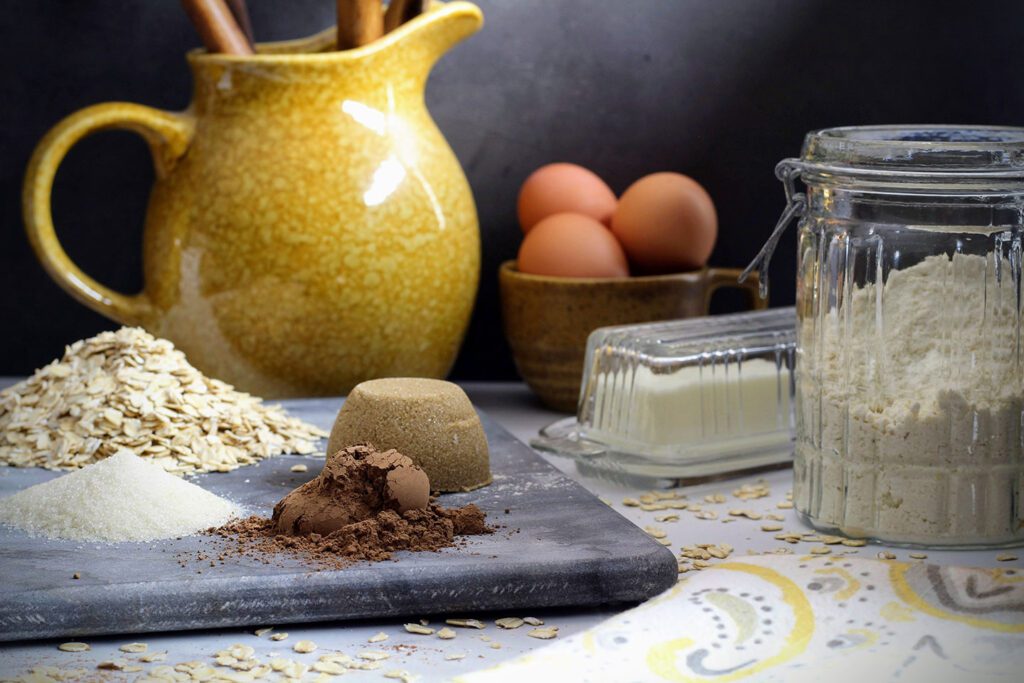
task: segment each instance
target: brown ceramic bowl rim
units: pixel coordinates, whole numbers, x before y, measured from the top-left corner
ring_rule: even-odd
[[[707,266],[683,272],[658,275],[633,275],[625,277],[589,278],[554,276],[528,274],[517,270],[515,259],[509,259],[500,265],[500,271],[518,279],[536,282],[544,282],[571,285],[587,285],[634,282],[648,283],[671,282],[681,281],[694,276],[699,275],[707,270]]]

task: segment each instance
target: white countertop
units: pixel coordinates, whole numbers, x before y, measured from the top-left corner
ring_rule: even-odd
[[[545,645],[547,641],[527,637],[528,628],[501,631],[492,620],[507,616],[536,616],[557,627],[561,638],[591,627],[628,606],[599,609],[540,610],[528,615],[499,613],[471,616],[489,622],[486,630],[458,629],[453,641],[406,633],[402,621],[339,622],[289,627],[275,623],[276,631],[288,631],[288,639],[279,643],[255,636],[251,630],[237,629],[86,639],[93,649],[85,654],[57,651],[57,640],[0,645],[0,679],[16,676],[37,665],[93,669],[99,662],[126,656],[116,648],[133,640],[147,643],[150,652],[167,650],[169,665],[198,659],[212,665],[212,654],[235,643],[253,646],[261,659],[275,654],[312,664],[319,655],[336,650],[353,656],[364,650],[382,650],[392,654],[377,671],[350,673],[357,680],[387,680],[382,673],[397,669],[406,670],[423,682],[444,680],[461,673],[486,667]],[[791,470],[781,470],[690,487],[684,491],[690,501],[702,502],[705,495],[721,493],[728,499],[725,504],[705,504],[705,508],[718,511],[718,519],[702,520],[690,513],[680,512],[678,522],[658,522],[654,519],[676,511],[648,512],[621,504],[625,498],[636,498],[645,491],[612,482],[582,477],[571,461],[545,455],[550,462],[610,504],[640,527],[652,526],[665,532],[671,548],[677,555],[681,546],[702,543],[729,543],[740,556],[750,551],[762,552],[787,546],[760,527],[772,520],[729,517],[727,510],[735,508],[785,516],[779,523],[788,531],[806,531],[790,509],[778,509],[791,485]],[[543,426],[565,416],[543,408],[522,383],[465,383],[464,387],[474,403],[523,441],[528,441]],[[978,566],[995,566],[997,551],[926,551],[929,562]],[[739,501],[730,494],[738,486],[759,481],[767,485],[771,495],[760,499]],[[901,559],[909,559],[907,550],[870,545],[862,548],[835,548],[871,558],[884,549]],[[291,644],[304,639],[316,642],[317,653],[301,655],[291,651]],[[421,615],[437,628],[445,617],[466,615]],[[385,642],[370,644],[367,639],[381,631],[389,636]],[[464,653],[462,661],[446,661],[445,654]],[[118,680],[114,672],[96,672],[108,675],[104,680]],[[0,378],[0,388],[11,383]]]

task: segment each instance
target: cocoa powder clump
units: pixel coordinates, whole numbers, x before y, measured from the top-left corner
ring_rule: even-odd
[[[425,509],[429,502],[430,483],[427,475],[408,458],[395,450],[379,452],[370,444],[359,444],[339,450],[328,458],[323,469],[317,477],[291,492],[274,507],[273,519],[280,532],[294,535],[329,534],[353,523],[369,519],[383,510],[392,510],[400,514],[413,509]]]
[[[491,533],[482,510],[474,504],[447,510],[429,498],[429,478],[410,459],[394,450],[379,452],[370,443],[343,448],[328,458],[322,471],[316,478],[292,491],[275,506],[272,519],[254,516],[232,522],[207,532],[235,544],[227,548],[220,559],[228,555],[246,556],[265,562],[282,553],[297,555],[318,568],[340,568],[357,561],[380,561],[390,559],[396,551],[433,551],[456,545],[458,537]]]
[[[357,561],[381,561],[391,559],[395,551],[434,551],[457,545],[458,537],[494,533],[486,524],[484,512],[474,504],[448,510],[432,502],[425,510],[414,509],[401,513],[391,510],[384,510],[367,519],[348,524],[328,534],[293,535],[280,532],[272,519],[256,516],[234,521],[208,532],[235,543],[226,553],[253,557],[268,560],[276,554],[287,554],[300,557],[318,569],[341,569]]]

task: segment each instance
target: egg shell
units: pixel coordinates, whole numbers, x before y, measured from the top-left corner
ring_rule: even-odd
[[[627,189],[620,199],[612,220],[612,231],[621,243],[636,270],[649,273],[669,273],[699,268],[705,265],[714,247],[717,236],[718,222],[713,201],[704,188],[691,178],[677,173],[663,172],[649,175],[637,181]]]
[[[605,182],[590,170],[577,165],[566,163],[554,163],[542,167],[533,172],[522,185],[517,202],[518,218],[522,229],[526,234],[540,221],[555,214],[569,212],[589,216],[608,226],[617,203],[615,195]]]
[[[604,225],[590,217],[578,214],[563,213],[553,215],[539,222],[525,237],[520,247],[517,266],[520,272],[529,274],[562,277],[595,278],[610,278],[627,277],[629,273],[627,257],[621,245]]]

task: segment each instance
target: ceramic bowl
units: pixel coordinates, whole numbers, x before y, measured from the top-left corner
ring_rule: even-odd
[[[757,294],[758,282],[755,274],[742,285],[737,283],[739,269],[707,268],[675,274],[621,278],[571,278],[531,275],[519,272],[511,259],[499,267],[499,278],[504,330],[520,375],[546,406],[562,412],[575,412],[579,395],[587,339],[590,333],[600,327],[707,315],[712,294],[721,287],[739,287],[748,292],[751,308],[760,309],[768,306]]]

